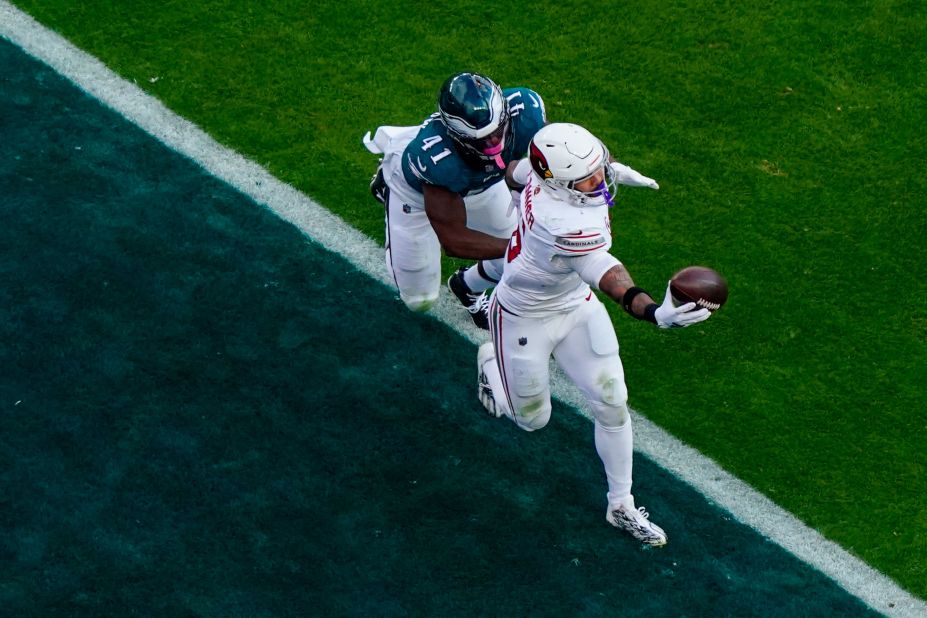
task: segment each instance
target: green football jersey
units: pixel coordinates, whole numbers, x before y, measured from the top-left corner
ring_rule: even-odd
[[[408,145],[403,154],[402,167],[405,180],[415,191],[422,192],[422,184],[439,186],[464,196],[481,192],[504,178],[505,171],[491,161],[469,162],[460,155],[439,116],[436,112],[424,121],[417,135]],[[509,88],[502,91],[509,107],[512,133],[501,154],[505,165],[526,156],[530,141],[536,132],[546,124],[546,114],[542,98],[535,92],[527,88]]]

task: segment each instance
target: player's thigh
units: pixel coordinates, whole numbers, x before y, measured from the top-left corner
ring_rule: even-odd
[[[508,402],[515,415],[516,422],[523,428],[529,430],[539,429],[547,424],[551,413],[549,362],[553,343],[547,336],[539,321],[518,317],[506,312],[493,303],[491,314],[491,332],[496,350],[496,358]]]
[[[622,363],[619,354],[619,346],[612,322],[604,306],[594,295],[576,314],[576,318],[565,337],[558,343],[553,352],[558,364],[594,407],[603,406],[624,406],[627,400],[627,391]]]
[[[467,213],[467,227],[498,238],[509,238],[515,229],[517,221],[517,213],[514,209],[510,213],[511,194],[504,181],[500,181],[481,193],[464,197]]]
[[[386,219],[386,255],[387,265],[399,289],[402,299],[414,310],[426,310],[437,300],[441,281],[440,243],[424,211],[411,208],[391,190]]]

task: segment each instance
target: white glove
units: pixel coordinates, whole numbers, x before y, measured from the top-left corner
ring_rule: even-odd
[[[655,190],[659,190],[659,185],[654,179],[644,176],[630,167],[613,160],[610,165],[617,175],[617,180],[618,184],[622,184],[627,186],[642,187],[647,187]]]
[[[657,308],[654,316],[656,320],[657,324],[660,328],[681,327],[685,327],[706,320],[710,317],[711,313],[707,308],[700,308],[696,309],[697,305],[693,302],[686,303],[678,307],[674,306],[670,290],[670,284],[668,281],[665,297],[661,306]]]

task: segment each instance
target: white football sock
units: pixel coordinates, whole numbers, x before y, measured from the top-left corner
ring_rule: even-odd
[[[463,279],[466,284],[473,293],[480,293],[496,285],[501,278],[502,270],[502,263],[503,257],[495,260],[484,260],[468,268],[463,274]]]
[[[596,449],[605,467],[608,485],[608,505],[618,504],[630,496],[632,483],[633,445],[633,434],[630,417],[620,428],[606,429],[596,419],[594,423],[595,441]]]

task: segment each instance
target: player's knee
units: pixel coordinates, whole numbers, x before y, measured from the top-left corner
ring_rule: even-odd
[[[604,404],[615,407],[626,405],[627,399],[627,389],[623,379],[617,376],[610,376],[602,379],[598,385],[599,389],[599,397]]]
[[[600,384],[598,401],[594,403],[596,418],[603,427],[610,428],[617,428],[622,426],[630,419],[627,404],[627,390],[624,381],[616,376],[603,380]]]
[[[400,296],[407,308],[414,312],[425,312],[431,309],[436,303],[438,299],[438,295],[408,295],[400,293]]]
[[[549,401],[535,400],[518,406],[515,412],[515,419],[518,426],[522,429],[530,432],[540,429],[546,426],[549,421],[551,414],[551,405]]]
[[[595,406],[595,416],[600,425],[607,430],[619,429],[625,425],[630,419],[629,409],[626,404],[618,406],[613,406],[605,405],[601,404]]]

